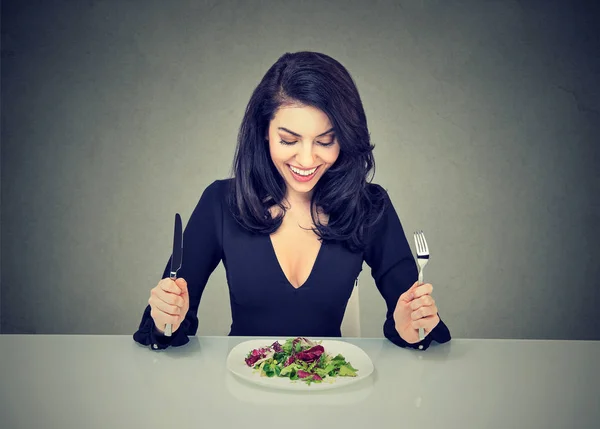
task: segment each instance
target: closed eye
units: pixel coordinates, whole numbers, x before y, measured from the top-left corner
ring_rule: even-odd
[[[324,147],[329,147],[333,145],[334,143],[333,139],[332,141],[326,143],[322,142],[316,142],[320,145]]]
[[[317,141],[316,143],[324,147],[329,147],[331,146],[336,142],[333,140],[329,142],[321,142]],[[283,139],[280,142],[281,144],[286,145],[292,145],[298,142],[296,141],[287,141]]]

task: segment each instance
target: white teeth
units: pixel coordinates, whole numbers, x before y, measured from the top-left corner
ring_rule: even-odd
[[[294,167],[290,166],[290,169],[297,174],[303,176],[309,176],[313,174],[316,170],[316,167],[310,170],[300,170]]]

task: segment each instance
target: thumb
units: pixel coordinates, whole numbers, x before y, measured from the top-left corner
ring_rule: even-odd
[[[180,288],[182,294],[187,294],[188,292],[187,283],[185,279],[183,278],[177,278],[175,281],[176,285]]]
[[[399,299],[403,301],[408,302],[412,301],[414,298],[414,290],[419,286],[419,282],[417,280],[410,288],[399,297]]]

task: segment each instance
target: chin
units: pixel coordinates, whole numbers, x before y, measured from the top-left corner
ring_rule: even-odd
[[[292,178],[286,178],[287,179],[286,181],[287,185],[298,192],[308,192],[313,189],[318,181],[319,180],[314,180],[310,182],[302,183],[296,181]]]
[[[285,181],[287,186],[293,190],[293,191],[301,194],[305,194],[310,193],[314,189],[320,178],[316,178],[309,182],[303,183],[297,182],[294,178],[286,177]]]

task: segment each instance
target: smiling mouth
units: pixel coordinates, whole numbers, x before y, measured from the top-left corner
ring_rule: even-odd
[[[288,167],[293,176],[297,181],[304,182],[311,180],[316,174],[320,166],[307,170],[298,168],[287,164]]]
[[[302,169],[292,166],[288,164],[289,168],[294,172],[297,174],[304,176],[309,176],[313,174],[316,170],[319,167],[315,167],[311,169]]]

